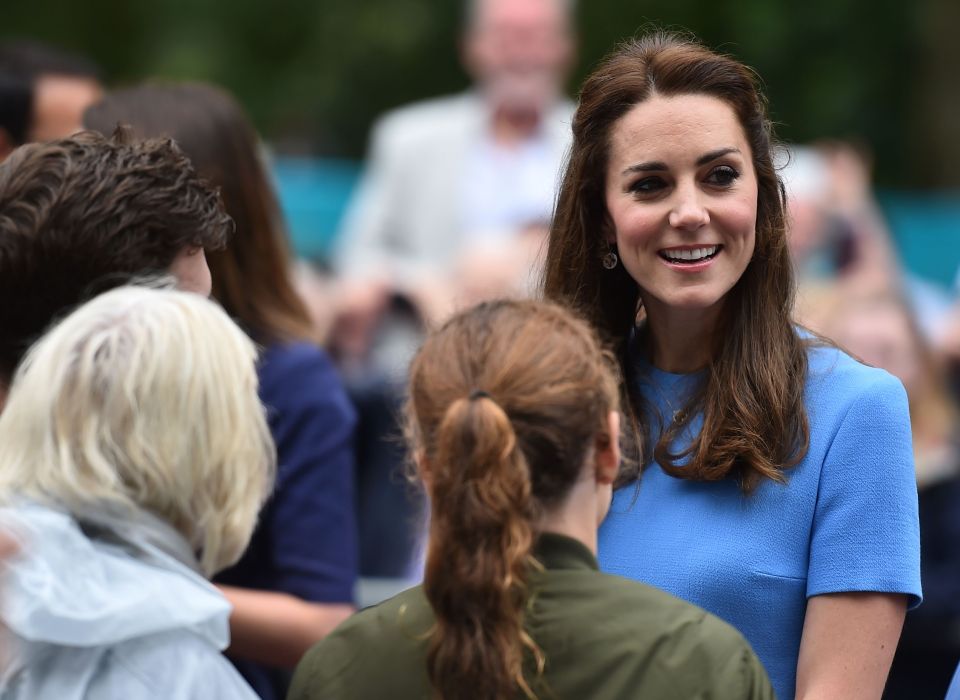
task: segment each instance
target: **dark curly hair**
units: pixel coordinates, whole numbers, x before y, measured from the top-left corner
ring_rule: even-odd
[[[7,384],[27,347],[60,315],[95,294],[140,276],[165,273],[177,255],[186,248],[220,249],[224,246],[233,223],[224,212],[218,193],[198,177],[187,158],[169,138],[134,142],[123,129],[109,138],[87,131],[66,139],[22,146],[0,165],[0,385]]]

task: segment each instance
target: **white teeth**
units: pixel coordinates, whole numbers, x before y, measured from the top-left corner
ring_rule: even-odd
[[[717,245],[692,249],[687,249],[664,252],[664,256],[671,260],[697,261],[713,255],[717,252],[718,246]]]

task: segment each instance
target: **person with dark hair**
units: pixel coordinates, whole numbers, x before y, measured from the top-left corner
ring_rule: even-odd
[[[259,152],[259,139],[239,105],[222,89],[199,83],[165,84],[145,84],[111,93],[84,114],[85,126],[107,132],[121,122],[141,137],[172,136],[189,157],[200,175],[217,188],[236,227],[228,247],[209,255],[214,297],[264,350],[258,369],[261,399],[267,405],[269,424],[278,448],[278,476],[275,490],[263,513],[249,548],[239,563],[216,578],[232,604],[230,657],[262,698],[284,697],[290,671],[306,650],[352,613],[358,561],[353,472],[354,411],[329,357],[315,344],[312,324],[291,280],[290,258],[279,207]]]
[[[555,304],[531,301],[487,302],[455,316],[428,338],[411,366],[406,436],[418,471],[429,494],[432,512],[425,583],[353,617],[308,653],[294,677],[289,700],[434,697],[488,700],[525,696],[531,698],[772,698],[772,690],[758,660],[740,635],[718,619],[651,587],[599,573],[595,557],[598,525],[608,508],[619,461],[618,379],[615,362],[587,323]]]
[[[12,149],[28,140],[27,135],[30,124],[30,115],[33,96],[31,82],[20,77],[13,75],[0,69],[0,162],[7,156]]]
[[[82,112],[102,94],[99,70],[92,62],[82,56],[32,40],[19,39],[0,42],[0,160],[4,159],[14,148],[25,143],[67,137],[80,130]]]
[[[623,44],[584,82],[573,124],[573,144],[550,234],[544,277],[545,295],[582,311],[619,353],[636,460],[629,462],[599,537],[601,568],[654,585],[717,614],[743,632],[767,668],[778,697],[880,698],[907,608],[920,602],[918,513],[907,399],[901,382],[884,371],[864,366],[792,323],[794,282],[786,239],[783,188],[772,163],[773,135],[756,75],[746,66],[684,37],[659,33]]]
[[[173,274],[182,289],[209,295],[211,282],[204,251],[224,247],[232,225],[216,192],[199,179],[186,156],[169,139],[133,142],[120,130],[110,138],[91,132],[56,141],[19,147],[0,167],[0,399],[25,351],[59,315],[98,293],[148,274]]]

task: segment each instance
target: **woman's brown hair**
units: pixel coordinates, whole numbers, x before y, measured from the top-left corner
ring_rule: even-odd
[[[428,674],[438,698],[472,697],[480,700],[513,697],[519,690],[534,695],[524,675],[525,649],[543,670],[542,654],[522,626],[532,551],[540,515],[562,503],[581,474],[598,437],[606,435],[606,416],[618,406],[616,362],[602,347],[590,326],[556,304],[530,301],[487,302],[457,315],[429,337],[412,363],[408,409],[408,434],[431,494],[431,523],[424,589],[437,619],[429,641]]]
[[[621,475],[621,483],[636,478],[638,468],[654,458],[668,474],[685,479],[715,481],[734,475],[748,492],[764,477],[784,482],[783,470],[797,463],[807,451],[809,430],[802,394],[807,371],[806,342],[799,336],[791,320],[794,295],[794,280],[785,234],[785,192],[773,164],[773,132],[755,73],[736,60],[710,51],[693,40],[669,33],[657,33],[621,45],[584,82],[573,124],[573,144],[550,233],[543,287],[547,297],[574,307],[595,323],[604,338],[620,350],[622,370],[629,382],[632,373],[627,344],[634,330],[642,343],[645,332],[638,284],[621,265],[609,271],[600,264],[612,226],[604,198],[611,132],[616,122],[648,97],[699,94],[713,96],[732,107],[750,145],[758,186],[755,254],[737,283],[727,295],[703,386],[660,436],[650,435],[650,410],[634,390],[626,389],[638,434],[650,440],[638,440],[632,468]],[[698,438],[682,454],[672,454],[669,447],[686,421],[702,410],[703,427]]]
[[[240,107],[230,95],[215,86],[198,83],[155,83],[114,91],[85,112],[85,127],[109,133],[119,123],[129,125],[138,137],[167,136],[173,138],[192,161],[199,174],[219,189],[227,212],[235,222],[235,233],[226,249],[208,254],[213,283],[213,295],[231,316],[259,341],[266,343],[314,339],[315,335],[306,309],[295,289],[290,274],[290,256],[277,200],[260,157],[257,135]]]

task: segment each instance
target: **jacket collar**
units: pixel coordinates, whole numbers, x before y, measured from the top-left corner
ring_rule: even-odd
[[[534,546],[533,552],[536,559],[548,570],[568,569],[599,570],[597,559],[587,546],[573,538],[555,533],[545,532],[540,535]]]

